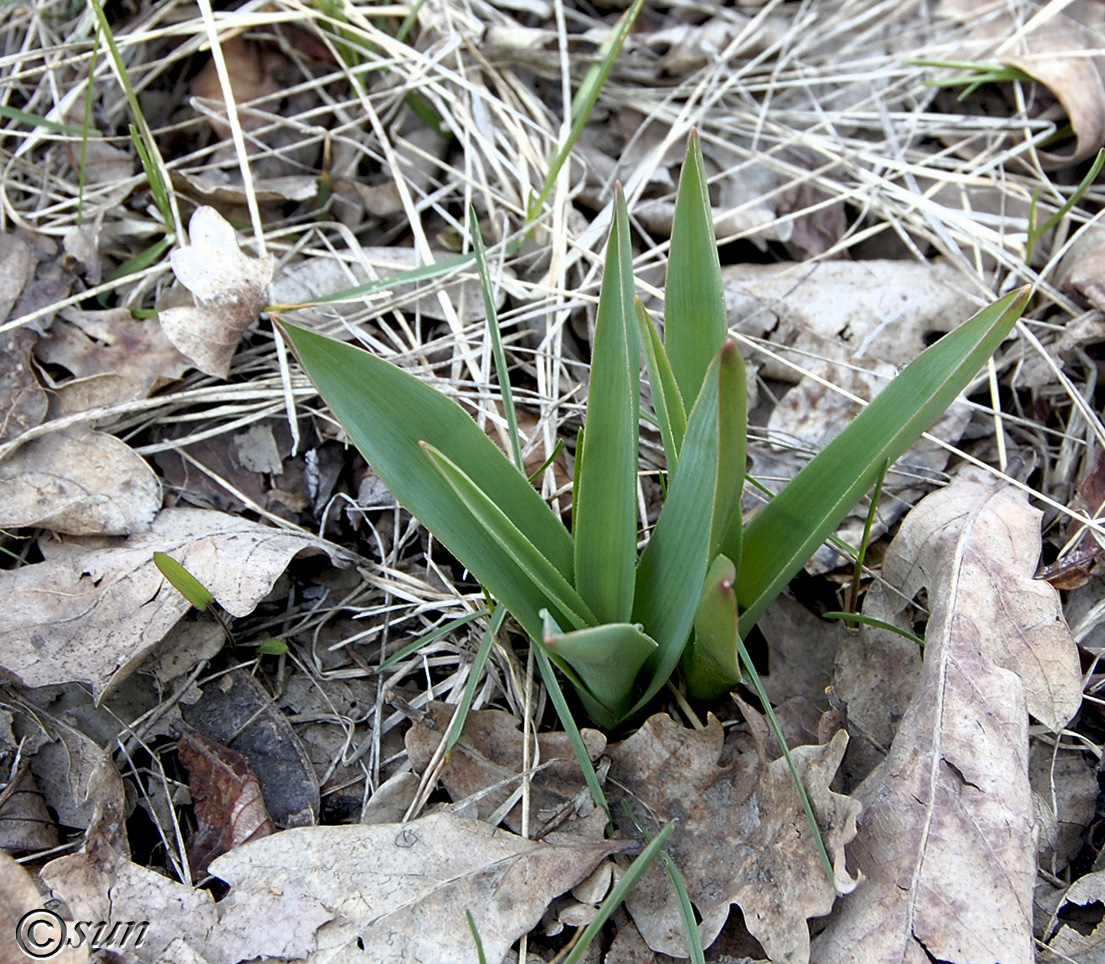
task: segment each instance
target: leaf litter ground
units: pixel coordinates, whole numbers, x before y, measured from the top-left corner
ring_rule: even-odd
[[[834,902],[759,714],[730,700],[693,708],[673,690],[638,732],[586,735],[600,775],[650,832],[675,819],[671,850],[697,910],[708,961],[1089,961],[1105,953],[1105,865],[1092,836],[1105,719],[1101,713],[1100,462],[1101,192],[1093,186],[1061,225],[1035,240],[1028,229],[1060,208],[1105,138],[1104,13],[1091,3],[705,3],[645,9],[535,227],[524,215],[566,130],[563,111],[619,14],[604,7],[425,3],[416,9],[355,4],[109,4],[106,15],[167,171],[176,211],[163,223],[127,130],[133,118],[89,7],[50,2],[3,7],[0,514],[4,532],[0,832],[9,926],[49,895],[69,920],[150,920],[137,960],[365,959],[418,951],[437,961],[477,960],[464,909],[472,910],[488,959],[554,960],[587,922],[642,841],[628,823],[608,839],[519,639],[503,633],[476,688],[475,711],[448,761],[437,752],[484,629],[482,594],[350,451],[260,309],[361,343],[454,396],[505,446],[480,293],[468,266],[414,284],[385,278],[465,251],[464,209],[474,202],[493,247],[492,266],[514,389],[534,469],[562,438],[567,448],[538,482],[544,496],[565,513],[613,181],[624,183],[635,225],[637,281],[652,308],[659,304],[678,162],[690,127],[700,130],[725,267],[729,323],[752,372],[750,475],[774,491],[901,366],[995,295],[1027,282],[1037,285],[1027,320],[972,391],[888,475],[862,585],[865,614],[929,633],[923,661],[914,644],[870,626],[851,634],[816,617],[852,579],[847,558],[826,546],[762,625],[759,653],[775,707],[805,772],[839,874]],[[614,964],[687,953],[667,876],[654,867],[588,954]],[[952,74],[910,60],[998,63],[1039,79],[984,85],[964,100],[924,82]],[[153,551],[170,553],[213,591],[219,610],[196,614],[153,567]],[[642,525],[656,518],[661,445],[647,427],[640,497]],[[214,35],[237,110],[229,124]],[[421,636],[426,644],[382,670],[383,660]],[[857,543],[863,507],[838,535]],[[268,637],[288,643],[286,655],[259,654]]]

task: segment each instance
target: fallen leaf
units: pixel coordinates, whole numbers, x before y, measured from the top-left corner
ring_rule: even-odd
[[[1067,523],[1066,544],[1058,559],[1040,571],[1039,577],[1046,580],[1057,589],[1068,590],[1080,588],[1092,578],[1103,550],[1100,538],[1093,530],[1071,518]],[[1087,473],[1079,484],[1071,503],[1071,510],[1095,519],[1100,518],[1105,508],[1105,449],[1098,454],[1091,471]]]
[[[809,959],[808,918],[828,914],[837,895],[856,885],[844,868],[844,845],[853,839],[859,804],[828,789],[847,745],[847,735],[841,730],[828,745],[795,747],[790,751],[818,818],[836,873],[836,888],[828,881],[785,759],[768,762],[762,751],[742,754],[727,767],[717,765],[723,744],[722,724],[712,715],[705,730],[687,730],[665,715],[652,716],[629,740],[610,748],[612,783],[625,789],[631,809],[663,821],[679,821],[667,849],[681,872],[700,919],[701,942],[707,948],[719,935],[733,903],[740,905],[748,931],[758,939],[772,961],[805,964]],[[654,864],[628,896],[625,904],[647,944],[655,951],[681,957],[688,955],[680,907],[665,870]]]
[[[1032,900],[1036,866],[1035,826],[1028,772],[1026,684],[1032,687],[1036,711],[1048,725],[1061,726],[1081,683],[1075,654],[1071,685],[1069,657],[1074,648],[1062,620],[1055,590],[1031,578],[1040,549],[1039,514],[1013,488],[997,486],[983,473],[966,472],[949,487],[926,498],[908,515],[884,562],[884,577],[909,599],[924,584],[933,608],[919,680],[887,757],[856,792],[864,807],[852,853],[868,883],[841,903],[813,948],[818,964],[853,963],[857,946],[873,961],[925,964],[929,962],[1027,964],[1033,961]]]
[[[53,386],[63,413],[79,411],[147,397],[167,384],[180,378],[191,364],[171,343],[156,318],[135,319],[127,309],[88,311],[71,307],[62,311],[60,318],[54,320],[47,335],[35,346],[35,356],[42,362],[63,367],[73,375],[73,379]]]
[[[1101,964],[1105,959],[1105,871],[1097,871],[1079,878],[1064,893],[1045,933],[1046,948],[1042,950],[1037,959],[1038,964],[1064,964],[1074,960],[1082,964]]]
[[[232,886],[221,906],[223,914],[239,912],[255,921],[261,919],[253,909],[263,900],[266,919],[280,919],[295,912],[296,901],[279,894],[300,887],[336,918],[317,932],[318,944],[328,962],[370,961],[377,963],[422,960],[443,964],[471,964],[477,951],[464,912],[472,912],[488,962],[503,961],[513,942],[536,926],[550,901],[584,879],[603,858],[626,847],[625,843],[606,841],[566,844],[528,840],[475,820],[466,820],[445,811],[405,824],[350,825],[291,829],[243,846],[217,859],[209,870]],[[259,956],[277,956],[261,941],[249,948]]]
[[[8,854],[0,851],[0,930],[5,936],[5,944],[17,934],[17,926],[26,913],[43,910],[43,898],[28,872]],[[75,964],[89,960],[89,951],[86,944],[74,947],[61,947],[54,953],[40,953],[34,955],[62,964]],[[44,917],[42,922],[32,934],[31,950],[45,951],[53,946],[47,942],[57,933],[53,929],[57,921]],[[10,953],[4,957],[6,961],[24,961],[34,959],[29,955]]]
[[[275,832],[275,827],[266,810],[259,783],[244,756],[224,745],[208,739],[196,731],[185,730],[177,743],[178,756],[189,774],[189,785],[198,827],[189,847],[189,854],[193,878],[197,882],[205,876],[208,865],[216,857],[240,845]]]
[[[440,777],[455,803],[480,793],[476,804],[478,817],[486,819],[520,788],[523,769],[523,738],[517,717],[499,710],[482,710],[469,713],[460,739],[453,751]],[[566,733],[557,732],[538,734],[538,759],[531,764],[543,767],[532,775],[530,807],[537,826],[556,817],[585,784]],[[449,726],[456,707],[435,701],[428,706],[428,716],[418,720],[408,731],[405,738],[410,764],[419,772],[424,772]],[[606,745],[605,737],[596,730],[584,728],[581,733],[592,761],[600,756]],[[521,831],[521,805],[519,801],[502,821],[515,832]]]
[[[209,739],[221,743],[242,754],[258,778],[267,811],[280,827],[314,824],[320,805],[318,777],[290,721],[276,706],[272,695],[251,673],[244,670],[234,670],[205,685],[201,699],[182,709],[184,720]]]
[[[39,336],[23,327],[0,333],[0,442],[16,438],[31,428],[43,422],[49,409],[49,399],[38,379],[31,363],[31,352]]]
[[[204,373],[220,378],[226,378],[243,332],[257,319],[267,300],[266,290],[273,277],[274,263],[272,257],[254,258],[241,253],[233,227],[212,207],[200,206],[189,222],[190,244],[172,250],[170,261],[177,280],[191,292],[196,303],[194,307],[167,308],[158,313],[161,324],[172,343]]]
[[[56,432],[27,442],[0,463],[0,528],[39,527],[71,535],[125,535],[147,528],[161,506],[162,494],[160,481],[143,458],[116,436],[89,431],[68,433]]]
[[[1038,741],[1030,749],[1029,776],[1035,803],[1035,812],[1040,828],[1038,851],[1041,866],[1057,877],[1074,861],[1086,841],[1087,831],[1094,819],[1098,793],[1097,768],[1093,760],[1068,747],[1056,753],[1055,748]]]
[[[978,627],[982,658],[1017,674],[1023,683],[1029,713],[1057,733],[1081,707],[1082,676],[1075,642],[1063,617],[1059,596],[1053,587],[1033,577],[1041,553],[1040,512],[1029,506],[1026,494],[1011,487],[996,487],[991,475],[969,467],[951,485],[927,497],[909,514],[883,560],[883,577],[898,590],[898,611],[925,586],[931,599],[939,600],[944,586],[935,582],[961,538],[971,529],[965,560],[954,584],[959,610]]]
[[[165,580],[152,561],[153,551],[167,552],[212,591],[219,603],[233,616],[247,616],[266,595],[292,558],[303,552],[327,553],[335,564],[348,564],[353,557],[334,546],[305,534],[269,528],[247,520],[212,511],[182,508],[161,510],[149,529],[126,538],[74,537],[64,541],[40,540],[44,561],[0,572],[0,590],[9,601],[0,635],[0,666],[30,687],[77,680],[90,685],[97,700],[116,688],[143,660],[190,606]]]

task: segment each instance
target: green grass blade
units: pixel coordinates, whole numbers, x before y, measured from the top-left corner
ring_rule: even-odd
[[[697,133],[692,132],[680,178],[673,224],[666,286],[664,340],[671,366],[685,405],[692,409],[707,369],[727,336],[727,318],[722,280],[702,153]]]
[[[454,462],[429,443],[423,442],[422,448],[430,462],[463,505],[469,516],[491,540],[497,550],[477,555],[478,566],[471,565],[459,556],[484,585],[488,592],[501,600],[527,631],[538,627],[540,611],[550,605],[555,606],[563,619],[579,630],[596,621],[572,586],[489,496]]]
[[[637,338],[628,211],[619,187],[615,203],[614,221],[610,236],[595,328],[586,419],[585,456],[576,471],[573,525],[575,586],[600,623],[628,622],[632,610],[636,564],[640,352]]]
[[[488,615],[489,611],[485,609],[479,609],[456,618],[422,635],[403,646],[376,667],[376,672],[382,672],[405,659],[425,646],[447,635],[457,629],[477,619]]]
[[[572,540],[560,521],[532,487],[463,409],[413,376],[359,348],[285,323],[280,328],[326,403],[393,495],[482,580],[483,550],[499,555],[491,539],[468,513],[449,485],[428,463],[418,443],[426,441],[448,457],[489,497],[566,580],[572,579]]]
[[[683,655],[682,664],[683,673],[689,694],[697,699],[713,699],[725,693],[740,681],[741,673],[738,649],[738,615],[735,590],[736,568],[733,562],[724,555],[717,555],[708,572],[694,620],[694,635]]]
[[[745,637],[767,606],[872,485],[885,462],[894,463],[968,385],[975,374],[1008,335],[1027,302],[1030,291],[1025,287],[1000,299],[936,342],[901,372],[848,427],[806,466],[746,527],[736,592],[742,609],[740,634]]]
[[[640,300],[636,298],[635,307],[640,339],[645,354],[653,405],[665,451],[668,474],[675,473],[678,460],[678,455],[686,430],[686,411],[665,350],[655,326]]]
[[[563,960],[563,964],[579,964],[611,915],[623,901],[648,868],[659,856],[675,828],[672,822],[664,827],[633,862],[603,902],[596,917],[587,925],[575,946]]]
[[[534,644],[534,655],[547,691],[570,743],[594,802],[610,816],[610,808],[604,792],[579,730],[552,666],[550,659],[540,644]],[[602,725],[601,718],[595,718]]]
[[[526,473],[521,449],[516,410],[514,405],[508,367],[502,340],[486,251],[474,206],[469,207],[469,226],[492,347],[492,351],[514,460],[520,472]]]
[[[5,105],[0,104],[0,118],[9,119],[35,127],[39,127],[52,132],[65,135],[85,136],[87,132],[84,128],[51,120],[39,115]]]
[[[635,0],[629,10],[624,14],[603,50],[600,62],[589,70],[571,104],[572,125],[566,140],[558,150],[551,164],[540,193],[530,204],[527,216],[527,224],[532,224],[544,209],[560,172],[568,158],[586,123],[628,34],[643,7],[644,0]]]
[[[609,623],[563,634],[546,611],[543,641],[545,648],[572,668],[594,699],[604,706],[611,717],[617,719],[628,710],[637,673],[657,648],[656,642],[645,634],[638,625],[626,623]]]
[[[476,695],[477,690],[483,679],[484,670],[497,636],[501,630],[507,614],[506,606],[498,606],[495,611],[482,639],[468,676],[462,697],[452,718],[445,739],[445,755],[447,760],[455,746],[459,741]]]

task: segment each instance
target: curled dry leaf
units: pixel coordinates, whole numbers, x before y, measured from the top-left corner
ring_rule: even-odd
[[[1092,157],[1105,142],[1105,84],[1102,79],[1102,60],[1100,53],[1105,44],[1105,17],[1098,3],[1076,2],[1062,5],[1058,11],[1042,11],[1025,25],[1011,13],[979,17],[979,7],[993,6],[973,0],[944,0],[939,9],[941,13],[967,24],[974,40],[993,40],[990,53],[980,53],[975,44],[960,60],[992,61],[1021,70],[1044,86],[1060,105],[1075,137],[1074,149],[1070,152],[1036,151],[1045,169],[1066,167]],[[1046,115],[1062,128],[1065,119],[1051,112]]]
[[[266,919],[296,914],[296,894],[304,890],[318,905],[328,909],[335,920],[318,931],[317,941],[328,962],[372,961],[376,964],[417,960],[448,964],[471,964],[476,952],[464,911],[472,911],[487,961],[502,962],[515,940],[536,926],[549,903],[586,877],[603,858],[626,847],[624,843],[601,841],[566,844],[524,839],[481,822],[442,812],[408,823],[294,828],[245,845],[217,859],[209,870],[233,886],[220,908],[224,915],[240,913],[262,919],[255,909],[261,900]],[[250,947],[259,956],[278,956],[261,942]]]
[[[1057,728],[1077,708],[1081,682],[1073,643],[1063,623],[1054,589],[1031,578],[1040,549],[1039,515],[1016,490],[997,486],[983,473],[967,472],[951,486],[926,498],[907,518],[884,563],[884,576],[909,598],[926,584],[933,609],[919,681],[887,757],[856,792],[864,807],[852,853],[869,881],[841,904],[814,947],[818,964],[850,963],[858,946],[873,960],[922,964],[934,959],[961,964],[982,961],[1028,964],[1033,961],[1032,902],[1036,849],[1033,807],[1028,777],[1027,695],[1037,717]]]
[[[456,744],[441,777],[455,803],[495,786],[491,792],[481,795],[477,803],[478,815],[485,819],[502,805],[520,786],[523,769],[523,738],[517,717],[496,709],[469,712],[460,741]],[[533,762],[542,767],[532,778],[531,813],[537,816],[538,825],[542,819],[554,819],[585,784],[566,733],[556,732],[538,734],[539,759]],[[406,734],[406,745],[411,764],[419,773],[424,771],[447,730],[456,707],[435,701],[428,707],[430,718],[417,721]],[[605,738],[597,731],[585,728],[581,732],[591,758],[596,759],[605,747]],[[521,806],[520,802],[503,819],[515,833],[521,830]]]
[[[273,529],[220,512],[182,508],[162,510],[147,531],[122,539],[73,538],[67,541],[41,541],[44,562],[0,572],[0,590],[10,602],[0,634],[0,667],[31,687],[79,680],[90,685],[97,700],[118,686],[143,660],[190,606],[165,580],[151,559],[154,550],[168,553],[204,584],[233,616],[247,616],[270,590],[291,559],[302,552],[326,553],[336,565],[350,562],[352,557],[328,543],[305,534]]]
[[[1042,950],[1037,960],[1039,964],[1062,964],[1075,960],[1081,964],[1098,964],[1105,959],[1105,921],[1100,910],[1105,903],[1105,871],[1097,871],[1079,878],[1067,889],[1049,922],[1045,933],[1046,949]]]
[[[215,377],[224,378],[229,374],[231,361],[245,329],[256,320],[266,303],[266,292],[274,271],[273,257],[255,258],[243,254],[239,248],[234,230],[213,207],[198,207],[189,223],[190,244],[175,249],[169,257],[177,279],[193,294],[196,306],[164,309],[159,314],[162,326],[172,343],[202,371]]]
[[[189,848],[194,881],[202,879],[212,859],[236,847],[275,832],[275,828],[266,810],[259,783],[242,754],[195,731],[185,730],[176,744],[182,765],[189,771],[189,784],[198,826]]]
[[[0,527],[38,527],[77,536],[124,535],[147,528],[161,506],[162,494],[159,479],[146,462],[125,443],[114,436],[92,431],[80,433],[54,433],[29,441],[0,463]]]
[[[628,791],[630,807],[637,813],[646,812],[663,821],[678,819],[678,827],[667,848],[680,870],[701,919],[700,929],[703,946],[709,946],[721,931],[733,902],[741,907],[749,932],[758,939],[773,962],[804,964],[809,960],[808,918],[828,914],[837,894],[856,886],[844,867],[844,845],[853,839],[859,804],[828,789],[848,742],[842,730],[826,746],[801,746],[791,752],[819,820],[836,872],[836,890],[827,880],[786,762],[781,758],[768,763],[763,753],[743,754],[730,766],[717,766],[723,743],[722,725],[712,715],[706,730],[686,730],[665,715],[655,715],[629,740],[611,748],[611,779]],[[663,868],[654,864],[627,897],[626,905],[649,947],[658,952],[686,958],[688,953],[678,901]]]

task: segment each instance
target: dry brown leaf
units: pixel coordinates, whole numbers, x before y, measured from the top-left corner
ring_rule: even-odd
[[[153,551],[164,551],[183,565],[212,592],[223,607],[234,616],[247,616],[270,590],[291,559],[301,552],[325,552],[337,564],[348,563],[352,557],[332,545],[304,534],[274,529],[219,512],[182,508],[162,510],[147,530],[124,539],[75,537],[65,541],[41,541],[45,561],[0,572],[0,593],[9,600],[0,634],[0,666],[30,687],[78,680],[90,684],[97,701],[128,677],[190,606],[165,580],[152,561]]]
[[[1050,585],[1033,577],[1041,551],[1040,521],[1042,513],[1028,505],[1026,494],[1010,487],[996,486],[991,476],[980,470],[968,468],[949,486],[927,497],[910,513],[883,560],[883,577],[901,592],[899,609],[927,586],[930,600],[941,601],[944,584],[935,582],[969,526],[971,533],[963,566],[954,585],[960,611],[978,627],[982,658],[1020,675],[1029,713],[1057,733],[1071,718],[1081,705],[1082,677],[1075,643],[1063,617],[1058,594]]]
[[[478,817],[485,819],[502,805],[521,785],[520,775],[523,771],[523,735],[519,729],[519,720],[511,714],[496,710],[469,712],[462,735],[440,777],[455,802],[492,787],[497,788],[479,797],[476,805]],[[558,732],[538,734],[539,758],[535,763],[545,765],[532,778],[530,807],[538,822],[555,818],[585,784],[566,734]],[[405,738],[409,760],[416,771],[424,772],[448,728],[456,708],[436,701],[428,707],[429,717],[417,721],[408,731]],[[599,731],[584,728],[581,732],[592,761],[605,749],[606,739]],[[502,821],[516,833],[521,830],[521,806],[519,802]]]
[[[1081,964],[1102,964],[1105,960],[1105,915],[1101,912],[1105,902],[1105,871],[1098,871],[1086,875],[1075,881],[1063,895],[1045,933],[1047,948],[1037,957],[1038,964],[1064,964],[1073,960]]]
[[[0,527],[38,527],[77,536],[124,535],[147,528],[162,505],[161,482],[146,462],[125,443],[113,435],[90,431],[69,433],[57,432],[29,441],[0,463]]]
[[[31,353],[38,336],[28,329],[20,328],[0,333],[0,442],[16,438],[45,419],[49,408],[49,399],[38,379],[31,363]]]
[[[166,335],[181,352],[193,361],[198,369],[214,377],[225,378],[244,331],[257,319],[267,300],[266,291],[273,277],[274,263],[272,257],[254,258],[243,254],[239,248],[234,230],[213,207],[198,207],[189,223],[190,243],[172,251],[170,259],[175,276],[193,295],[196,306],[164,309],[158,314]]]
[[[9,946],[17,932],[17,926],[28,912],[42,911],[44,899],[25,869],[6,853],[0,851],[0,931],[4,936],[4,946]],[[58,964],[77,964],[88,960],[89,954],[87,945],[72,947],[61,946],[56,952],[52,952],[53,942],[60,934],[56,918],[40,917],[41,923],[31,928],[30,934],[20,933],[35,957],[45,958]],[[5,962],[32,961],[32,955],[23,955],[10,946],[9,952],[2,957]]]
[[[884,575],[908,597],[927,584],[933,609],[920,677],[887,758],[856,792],[864,807],[852,853],[869,882],[840,905],[814,947],[818,964],[854,964],[856,948],[862,946],[865,960],[909,964],[926,962],[1028,964],[1033,961],[1032,902],[1036,849],[1032,799],[1028,779],[1026,689],[1014,668],[1030,675],[1037,715],[1054,727],[1065,722],[1081,686],[1073,643],[1064,626],[1054,589],[1031,578],[1040,549],[1039,515],[1015,489],[997,486],[983,473],[968,472],[949,487],[926,498],[907,518],[884,563]]]
[[[224,915],[239,913],[256,921],[296,914],[296,888],[302,888],[336,919],[317,932],[319,952],[311,961],[343,962],[370,961],[374,964],[418,960],[447,964],[471,964],[476,950],[464,911],[472,912],[488,962],[502,962],[514,941],[537,924],[550,901],[586,877],[603,858],[626,845],[608,841],[566,844],[527,840],[477,821],[442,812],[405,824],[295,828],[246,845],[219,857],[210,871],[233,886],[220,908]],[[250,950],[260,956],[275,956],[260,934]],[[264,915],[255,909],[263,901]]]
[[[207,738],[225,744],[243,755],[258,778],[265,805],[276,824],[283,827],[314,824],[319,810],[320,798],[317,774],[291,722],[274,703],[273,695],[248,671],[240,669],[225,674],[205,686],[202,697],[182,710],[184,719]]]
[[[741,907],[748,930],[759,940],[772,961],[805,964],[809,959],[808,918],[829,913],[837,893],[826,877],[786,762],[782,758],[768,763],[762,753],[743,754],[730,766],[717,766],[723,743],[723,727],[712,715],[706,730],[687,730],[665,715],[655,715],[630,739],[611,748],[611,779],[630,794],[629,804],[638,813],[647,812],[662,821],[677,820],[679,825],[667,848],[680,870],[701,919],[702,945],[709,946],[721,931],[733,902]],[[844,845],[854,837],[858,803],[828,789],[848,742],[843,730],[828,745],[795,747],[791,752],[817,815],[836,871],[836,889],[843,893],[855,885],[844,867]],[[654,864],[625,902],[647,944],[655,951],[683,957],[688,955],[679,905],[665,870]]]
[[[169,341],[157,319],[135,319],[127,309],[92,311],[68,308],[52,324],[48,335],[35,346],[35,356],[42,362],[65,367],[75,378],[55,386],[62,412],[72,412],[147,397],[170,382],[180,378],[191,364]]]
[[[1060,128],[1067,119],[1075,137],[1074,151],[1061,153],[1037,149],[1037,153],[1045,169],[1066,167],[1093,156],[1105,142],[1105,90],[1101,70],[1101,50],[1105,45],[1104,14],[1099,3],[1075,0],[1028,22],[1026,31],[1021,29],[1022,21],[1012,13],[981,17],[974,0],[947,0],[939,6],[940,13],[958,19],[968,25],[977,40],[994,40],[993,54],[981,54],[975,46],[963,59],[978,61],[996,60],[1004,66],[1020,69],[1046,87],[1061,107],[1066,118],[1049,111],[1046,115]]]
[[[189,771],[189,786],[198,825],[197,832],[190,843],[189,850],[193,880],[198,881],[204,877],[208,866],[214,858],[240,845],[275,832],[275,827],[266,810],[259,783],[244,755],[193,730],[185,730],[177,743],[177,751],[182,764]]]

